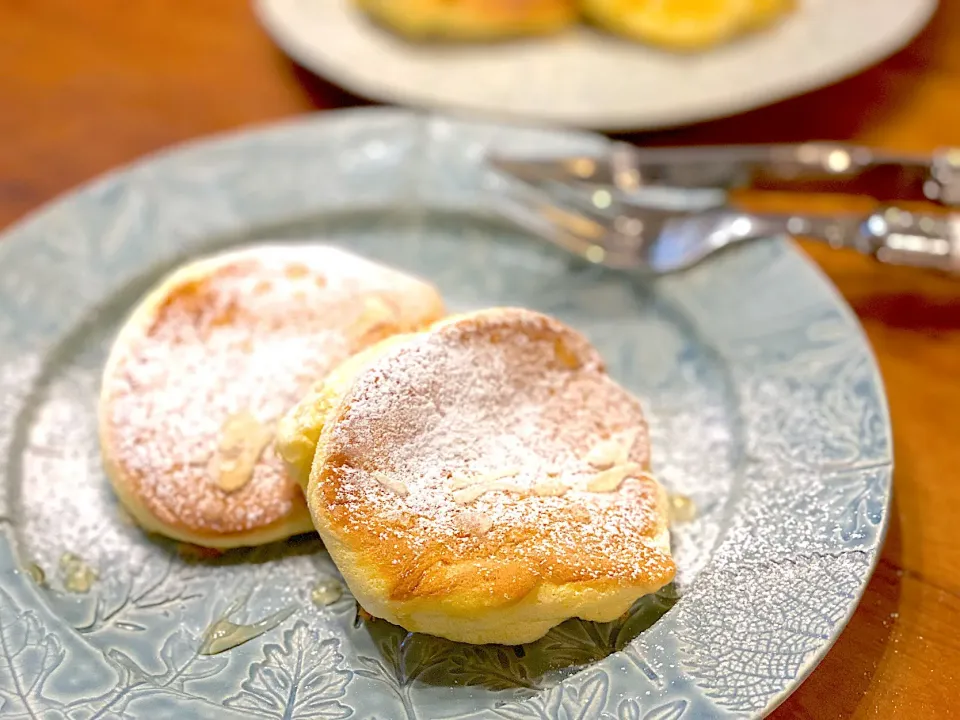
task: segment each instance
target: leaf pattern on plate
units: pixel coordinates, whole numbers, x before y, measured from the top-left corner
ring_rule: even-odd
[[[522,702],[502,705],[496,709],[497,716],[511,720],[592,720],[600,717],[607,703],[610,681],[608,674],[602,670],[594,670],[582,673],[577,677],[577,681],[564,683]]]
[[[66,654],[58,638],[46,630],[37,615],[30,611],[19,613],[12,598],[0,588],[0,713],[5,718],[37,718],[42,716],[42,711],[55,704],[45,693],[45,684],[52,672],[60,666]]]
[[[681,720],[689,704],[687,700],[679,699],[658,706],[644,713],[641,703],[633,698],[626,698],[619,703],[616,716],[609,716],[619,720]]]
[[[629,646],[630,642],[651,626],[676,604],[679,598],[675,587],[671,584],[656,593],[643,597],[634,604],[626,615],[612,622],[598,623],[579,620],[569,620],[553,628],[541,639],[531,645],[531,652],[537,652],[543,656],[551,669],[562,670],[574,670],[599,661]]]
[[[853,596],[851,579],[860,576],[869,564],[868,553],[853,551],[837,556],[818,556],[752,566],[731,567],[706,574],[690,593],[696,604],[682,605],[678,614],[677,633],[684,665],[693,680],[716,704],[734,711],[762,710],[771,696],[784,691],[792,680],[801,674],[813,655],[834,632],[850,609]]]
[[[559,669],[580,667],[603,659],[616,650],[616,637],[619,630],[619,623],[597,623],[574,620],[569,620],[551,629],[537,644],[554,667]]]
[[[98,697],[78,699],[70,703],[70,717],[76,720],[97,720],[113,713],[122,715],[130,703],[147,695],[165,693],[188,697],[207,702],[209,701],[188,691],[186,684],[214,676],[226,667],[229,659],[225,656],[203,656],[198,653],[200,642],[181,627],[172,632],[166,639],[158,653],[163,669],[157,673],[152,673],[123,651],[111,648],[105,652],[105,657],[118,674],[118,680],[115,687]]]
[[[522,690],[533,691],[539,687],[538,678],[532,677],[527,666],[519,661],[514,649],[506,646],[491,645],[489,646],[472,646],[452,648],[445,661],[431,665],[423,671],[420,678],[424,683],[442,685],[479,686],[495,691]]]
[[[562,691],[554,694],[560,696],[560,701],[552,706],[554,712],[551,717],[562,718],[569,720],[588,720],[599,716],[606,704],[609,687],[609,678],[606,672],[599,671],[580,679],[578,683],[558,686]]]
[[[671,585],[660,592],[639,600],[624,617],[610,623],[599,623],[571,620],[553,628],[543,639],[521,646],[484,645],[472,646],[418,633],[410,633],[382,620],[365,624],[380,653],[379,658],[361,655],[357,660],[364,666],[355,672],[359,676],[379,683],[404,706],[407,717],[416,717],[416,691],[424,685],[442,687],[481,687],[493,693],[491,700],[506,712],[529,712],[535,705],[518,710],[511,710],[517,702],[534,697],[623,648],[641,632],[649,627],[677,602],[678,596]]]
[[[284,632],[282,644],[268,644],[263,648],[264,659],[251,665],[247,677],[242,683],[240,692],[226,699],[225,706],[256,713],[260,715],[285,719],[308,718],[336,719],[348,717],[354,712],[338,700],[344,696],[353,673],[341,668],[344,657],[339,651],[339,641],[332,638],[320,641],[303,620]]]
[[[143,632],[149,628],[149,615],[180,603],[191,601],[202,596],[202,590],[197,586],[205,582],[200,571],[174,572],[172,559],[166,558],[156,562],[146,561],[145,565],[136,575],[128,576],[117,583],[111,583],[111,578],[105,578],[97,594],[92,617],[81,625],[75,626],[79,633],[94,634],[113,628],[133,632]]]
[[[380,653],[380,658],[359,656],[364,668],[357,671],[357,675],[388,685],[391,693],[402,700],[410,695],[415,683],[440,686],[478,686],[494,692],[513,693],[501,698],[500,703],[516,700],[555,684],[565,676],[579,671],[585,666],[605,658],[626,644],[663,614],[677,600],[671,589],[662,596],[651,596],[638,602],[627,616],[611,623],[599,623],[571,620],[556,627],[541,640],[518,647],[497,645],[472,646],[418,633],[410,633],[385,621],[375,621],[367,625]]]
[[[440,639],[416,633],[412,633],[384,621],[376,620],[366,624],[380,654],[380,658],[360,655],[356,658],[362,667],[355,670],[356,675],[376,682],[401,703],[407,720],[415,720],[417,716],[413,694],[413,683],[445,661],[447,650]]]
[[[840,520],[837,528],[840,538],[844,543],[859,544],[882,522],[886,504],[884,488],[890,480],[890,469],[885,466],[847,473],[841,473],[831,476],[826,476],[824,480],[831,492],[825,494],[824,501]]]

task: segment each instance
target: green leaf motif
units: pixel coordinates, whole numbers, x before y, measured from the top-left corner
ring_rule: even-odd
[[[452,683],[463,686],[481,686],[494,691],[514,690],[519,688],[532,689],[538,688],[536,680],[531,678],[527,667],[519,661],[511,649],[501,646],[456,647],[448,654],[445,662],[431,666],[421,679],[425,682],[439,685]]]
[[[378,621],[367,626],[379,653],[380,658],[361,656],[357,659],[364,666],[356,671],[360,676],[386,684],[399,697],[417,680],[425,680],[436,677],[438,668],[444,664],[451,653],[459,651],[459,645],[443,639],[417,633],[411,633],[399,627],[383,621]]]
[[[247,677],[241,685],[241,691],[225,700],[225,706],[265,716],[293,720],[300,718],[335,720],[350,716],[353,711],[337,700],[345,695],[347,685],[352,678],[352,673],[341,668],[343,657],[338,650],[340,642],[332,638],[320,642],[305,622],[301,621],[284,633],[282,644],[268,644],[263,648],[264,659],[251,665]]]
[[[40,718],[56,707],[56,703],[44,694],[44,685],[50,676],[63,662],[65,653],[58,639],[45,631],[38,617],[32,611],[19,612],[11,596],[0,589],[0,714],[5,718]]]
[[[600,661],[615,651],[615,639],[617,628],[615,623],[595,623],[578,620],[569,620],[554,627],[537,643],[554,668],[572,668],[584,666]]]

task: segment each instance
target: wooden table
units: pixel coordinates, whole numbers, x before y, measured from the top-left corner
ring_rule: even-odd
[[[79,182],[150,151],[187,138],[300,113],[362,103],[290,64],[257,26],[245,0],[0,0],[0,225],[6,225]],[[893,415],[897,466],[891,527],[881,562],[860,607],[833,650],[802,687],[774,715],[778,718],[960,718],[960,431],[960,282],[905,269],[882,268],[862,258],[807,247],[859,314],[879,357]],[[882,65],[839,85],[741,117],[643,137],[644,142],[673,143],[850,139],[892,148],[921,151],[960,142],[960,2],[946,0],[933,23],[915,43]]]

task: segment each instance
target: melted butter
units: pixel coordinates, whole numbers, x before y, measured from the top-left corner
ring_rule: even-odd
[[[689,522],[695,519],[697,515],[697,509],[693,499],[686,495],[680,494],[671,494],[669,498],[668,507],[669,518],[671,523],[682,523]]]
[[[316,607],[324,607],[332,604],[339,600],[343,594],[343,587],[341,583],[332,579],[322,579],[313,586],[311,593],[311,600]]]
[[[354,627],[359,628],[366,622],[372,622],[377,619],[364,609],[358,604],[356,614],[354,621]]]
[[[24,570],[38,586],[45,587],[46,585],[46,575],[43,569],[35,562],[29,562],[24,566]]]
[[[218,451],[211,457],[208,472],[224,492],[234,492],[245,486],[252,478],[254,468],[266,448],[274,438],[274,429],[262,423],[248,409],[227,417],[221,429]]]
[[[279,611],[261,620],[251,624],[239,624],[228,620],[226,615],[211,624],[204,633],[202,644],[198,652],[201,655],[214,655],[229,650],[257,637],[274,628],[292,615],[295,609],[291,607]],[[227,615],[235,608],[231,607]]]
[[[97,578],[97,573],[78,556],[70,552],[66,552],[60,557],[59,565],[64,589],[70,592],[82,594],[88,592]]]

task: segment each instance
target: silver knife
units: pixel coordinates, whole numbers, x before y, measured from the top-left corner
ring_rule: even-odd
[[[593,156],[533,157],[493,154],[486,158],[492,168],[528,183],[580,183],[609,187],[627,193],[650,187],[733,189],[768,183],[776,185],[813,182],[859,181],[874,185],[888,185],[893,192],[875,192],[884,199],[927,200],[949,206],[960,206],[960,148],[945,148],[928,155],[896,154],[851,144],[822,142],[797,144],[712,146],[669,148],[642,148],[616,141],[605,154]]]

